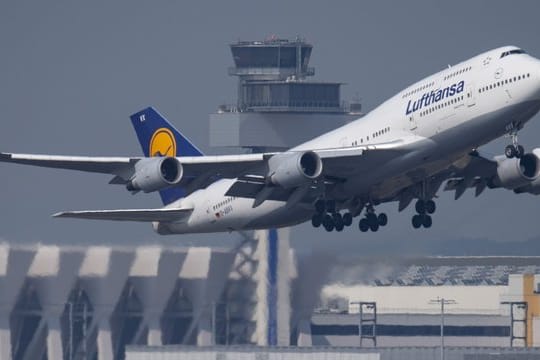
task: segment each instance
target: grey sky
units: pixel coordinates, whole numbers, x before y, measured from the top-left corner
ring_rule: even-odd
[[[239,39],[256,40],[272,35],[289,38],[300,35],[313,43],[312,65],[316,68],[316,79],[347,82],[342,95],[349,100],[358,93],[366,110],[371,109],[399,90],[422,77],[493,47],[512,44],[521,46],[534,56],[540,57],[539,22],[540,3],[536,1],[394,1],[267,1],[141,1],[81,2],[5,1],[0,3],[0,151],[87,155],[140,155],[140,150],[128,119],[129,115],[148,105],[154,106],[205,151],[218,154],[220,149],[208,149],[208,116],[219,104],[234,102],[236,80],[226,74],[232,60],[228,44]],[[120,187],[107,185],[109,178],[105,176],[0,164],[0,237],[11,241],[118,242],[216,243],[236,235],[209,235],[158,237],[147,224],[117,223],[52,219],[48,216],[58,210],[151,207],[160,205],[157,195],[131,195]],[[333,248],[362,251],[364,245],[377,243],[383,248],[400,239],[406,242],[447,241],[451,239],[492,239],[498,241],[526,240],[540,236],[540,198],[497,190],[487,192],[475,201],[471,192],[455,203],[452,194],[442,194],[431,231],[414,231],[410,224],[411,208],[398,215],[395,204],[381,206],[390,216],[390,226],[377,233],[362,234],[354,228],[340,234],[311,229],[307,224],[293,229],[294,243],[298,248]],[[521,134],[521,142],[528,148],[540,146],[540,119],[538,115]],[[484,149],[491,153],[501,153],[506,140],[492,143]]]

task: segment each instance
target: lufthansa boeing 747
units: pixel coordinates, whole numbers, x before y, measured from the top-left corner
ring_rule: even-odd
[[[110,183],[123,185],[130,192],[159,192],[165,207],[152,209],[95,210],[60,212],[54,217],[152,222],[158,234],[204,233],[289,226],[307,221],[328,231],[341,231],[359,217],[357,225],[361,232],[376,231],[388,223],[388,216],[375,210],[380,203],[397,202],[400,212],[415,200],[412,224],[414,228],[430,228],[436,207],[435,196],[440,189],[455,191],[455,197],[459,198],[468,188],[474,188],[476,197],[487,188],[504,188],[519,193],[540,194],[540,147],[527,152],[518,142],[517,132],[540,110],[540,60],[528,55],[519,47],[507,46],[486,52],[429,76],[401,91],[363,117],[284,152],[232,155],[206,156],[151,107],[130,116],[145,157],[85,157],[0,153],[0,161],[47,167],[109,174],[113,176]],[[502,155],[490,159],[480,154],[478,147],[507,134],[511,140]]]

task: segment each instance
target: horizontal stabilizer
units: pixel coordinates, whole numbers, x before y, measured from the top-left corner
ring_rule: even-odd
[[[110,210],[69,211],[56,213],[52,217],[65,218],[89,219],[96,220],[130,221],[147,222],[160,221],[167,222],[180,220],[191,213],[193,209],[161,208],[163,209],[132,209]]]

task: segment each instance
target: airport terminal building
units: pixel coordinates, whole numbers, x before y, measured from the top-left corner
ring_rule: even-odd
[[[449,347],[488,347],[522,349],[540,344],[539,294],[540,257],[417,258],[394,264],[381,264],[375,259],[356,265],[346,266],[324,254],[298,256],[288,246],[287,231],[281,231],[271,236],[264,230],[252,241],[245,240],[235,249],[193,248],[146,246],[132,248],[100,246],[86,248],[46,245],[20,247],[7,244],[0,245],[0,359],[123,359],[127,347],[130,357],[140,353],[145,345],[168,351],[165,345],[206,347],[224,345],[247,346],[279,346],[304,348],[337,347],[377,353],[378,349],[409,347],[429,347],[431,351],[440,345],[441,299],[452,301],[445,306],[444,322],[445,342]]]

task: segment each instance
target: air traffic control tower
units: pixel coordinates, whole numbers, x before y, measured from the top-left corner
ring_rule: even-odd
[[[220,105],[216,113],[210,114],[210,147],[240,147],[249,149],[255,152],[287,149],[340,126],[360,116],[360,103],[352,103],[347,105],[341,99],[341,89],[342,83],[313,81],[306,80],[315,75],[315,69],[308,66],[314,46],[300,39],[286,40],[273,38],[265,41],[240,41],[230,45],[234,63],[233,67],[229,68],[229,75],[238,77],[237,101],[236,105]]]
[[[285,40],[272,38],[264,41],[241,41],[230,45],[234,64],[229,70],[229,75],[238,76],[237,103],[233,105],[220,105],[216,113],[210,114],[210,146],[219,147],[243,148],[252,152],[278,151],[287,149],[347,123],[361,116],[359,103],[346,104],[341,99],[341,83],[333,82],[307,81],[316,72],[309,64],[313,46],[301,39]],[[256,230],[253,236],[256,241],[249,242],[239,253],[250,254],[258,266],[242,275],[256,279],[257,287],[254,313],[256,318],[257,335],[256,344],[260,346],[289,346],[291,337],[291,319],[300,315],[292,313],[290,286],[293,266],[289,254],[290,228]],[[303,322],[298,331],[298,339],[304,339],[309,331],[309,322]]]

